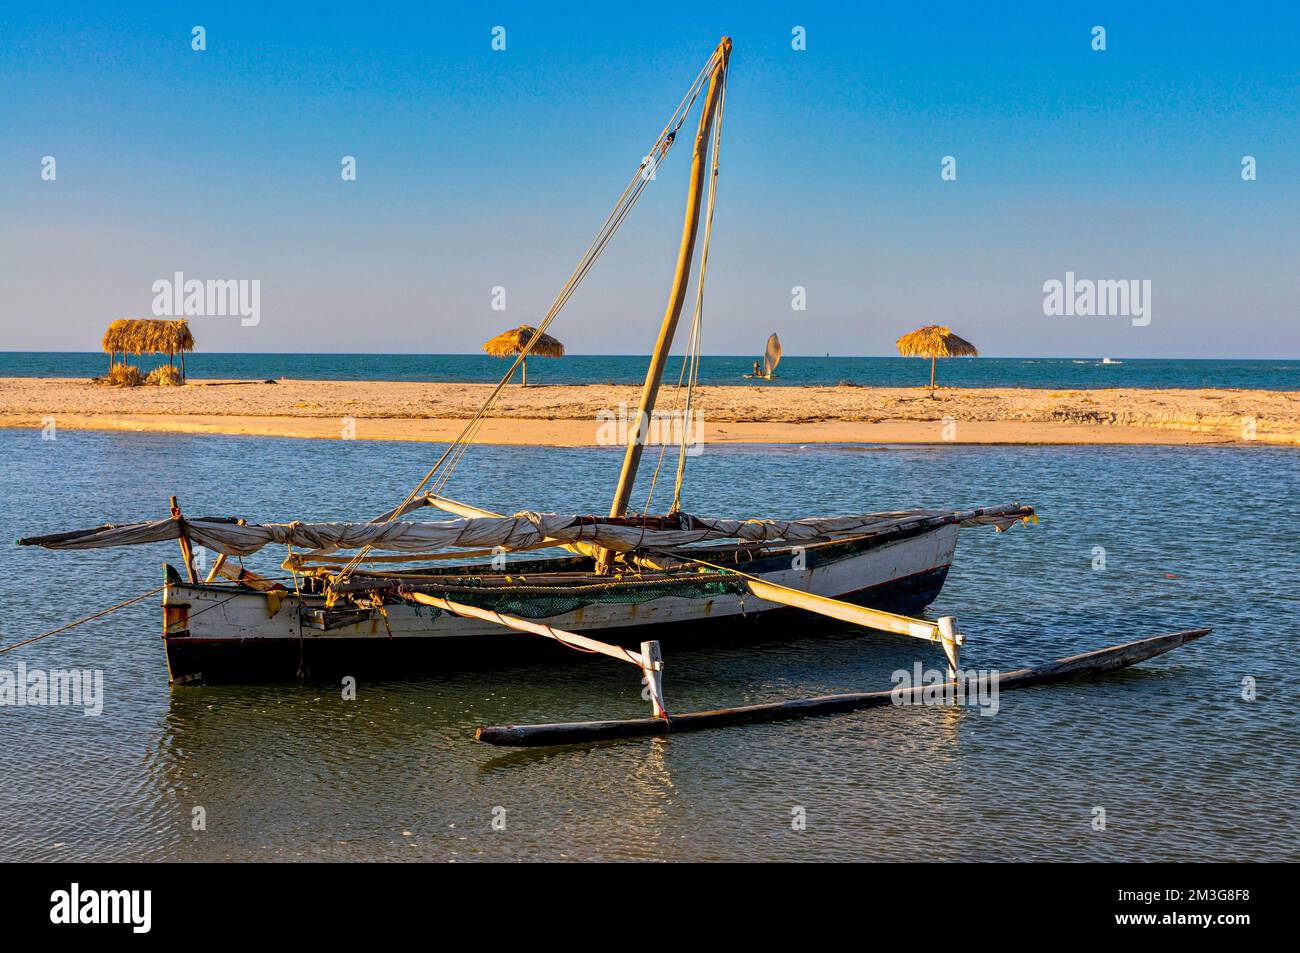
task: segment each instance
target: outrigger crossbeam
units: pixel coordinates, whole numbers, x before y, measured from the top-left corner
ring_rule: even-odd
[[[641,669],[652,706],[653,718],[667,718],[663,689],[663,661],[658,641],[642,642],[640,653],[618,645],[607,643],[573,632],[519,617],[454,601],[402,586],[398,594],[409,602],[439,609],[452,614],[498,624],[513,630],[549,638],[567,646],[628,662]],[[948,661],[948,677],[955,680],[959,671],[959,650],[965,638],[957,631],[955,618],[946,616],[932,622],[869,608],[754,579],[748,578],[749,590],[763,600],[811,611],[833,619],[874,629],[936,642],[941,646]]]
[[[417,591],[405,591],[401,594],[411,602],[443,610],[452,614],[492,622],[517,631],[543,636],[573,648],[604,655],[636,665],[643,672],[643,681],[648,689],[654,718],[666,717],[662,681],[663,663],[658,641],[643,642],[639,653],[618,645],[606,643],[583,635],[519,617],[473,606]]]
[[[691,563],[745,577],[748,590],[758,598],[774,603],[800,609],[844,622],[884,632],[917,638],[936,643],[942,648],[949,665],[950,674],[958,669],[960,648],[966,642],[953,616],[944,616],[933,622],[858,605],[765,581],[732,568],[691,558],[687,552],[664,554],[655,554],[651,557],[679,563]],[[500,517],[498,513],[458,501],[430,494],[427,498],[429,504],[460,517]],[[589,546],[580,550],[577,545],[569,545],[570,550],[592,554],[598,548]],[[627,554],[634,562],[637,554]]]

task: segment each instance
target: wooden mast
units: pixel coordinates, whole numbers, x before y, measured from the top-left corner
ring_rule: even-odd
[[[695,141],[685,219],[677,264],[667,307],[645,381],[636,418],[631,424],[625,456],[610,513],[614,517],[624,516],[627,508],[661,381],[689,283],[701,209],[710,132],[725,76],[731,49],[731,38],[723,37],[714,55],[716,60],[711,76]],[[608,565],[609,552],[602,552],[600,565]]]

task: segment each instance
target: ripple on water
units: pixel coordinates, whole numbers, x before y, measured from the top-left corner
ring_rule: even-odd
[[[830,718],[570,749],[506,752],[472,742],[476,724],[640,715],[639,685],[621,666],[584,657],[551,666],[361,685],[357,701],[344,704],[334,686],[167,688],[155,609],[147,603],[23,650],[28,666],[103,668],[108,702],[99,718],[68,710],[0,708],[0,857],[7,859],[913,859],[1297,859],[1297,712],[1285,703],[1293,638],[1279,622],[1296,616],[1293,576],[1300,535],[1289,518],[1298,454],[1284,449],[953,447],[862,452],[836,447],[712,449],[690,463],[686,501],[697,513],[800,515],[910,506],[1034,502],[1043,522],[1005,534],[964,530],[956,566],[936,610],[958,616],[968,634],[967,665],[1006,668],[1178,627],[1214,625],[1213,637],[1114,677],[1006,694],[996,718],[969,711],[887,709]],[[428,446],[62,432],[52,445],[31,431],[0,430],[6,460],[0,502],[4,522],[22,532],[43,532],[158,513],[172,491],[193,511],[261,519],[369,517],[392,503],[427,466]],[[681,710],[889,685],[889,674],[920,657],[914,647],[880,636],[830,632],[740,649],[671,652],[667,677],[670,706]],[[64,555],[0,547],[0,593],[8,642],[153,587],[171,547]],[[606,450],[473,449],[458,494],[497,508],[596,510],[618,463]],[[1257,679],[1259,700],[1241,701],[1241,680]],[[205,809],[207,831],[191,830],[194,807]],[[506,830],[492,830],[493,808],[505,808]],[[1095,807],[1106,810],[1106,831],[1092,830]],[[792,830],[792,810],[803,809],[807,830]],[[1101,546],[1107,568],[1092,569]]]

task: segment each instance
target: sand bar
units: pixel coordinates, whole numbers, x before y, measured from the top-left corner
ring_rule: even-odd
[[[1202,444],[1300,445],[1300,392],[1198,389],[1168,390],[1129,389],[1071,390],[1000,388],[941,389],[936,400],[918,388],[743,386],[702,386],[697,393],[704,442],[729,443]],[[487,384],[281,380],[276,383],[196,381],[182,387],[113,388],[76,379],[0,378],[0,427],[41,427],[49,417],[64,429],[228,434],[339,439],[353,422],[356,439],[445,440],[457,434],[492,389]],[[517,445],[585,446],[607,442],[620,413],[636,405],[639,387],[602,384],[508,387],[480,431],[480,442]],[[661,392],[660,410],[679,409],[683,394],[670,385]]]

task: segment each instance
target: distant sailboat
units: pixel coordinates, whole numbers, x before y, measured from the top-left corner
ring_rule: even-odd
[[[759,379],[770,380],[775,376],[774,372],[782,356],[781,344],[777,334],[773,333],[769,336],[761,364],[757,360],[754,364],[754,373],[744,375],[748,379]]]

